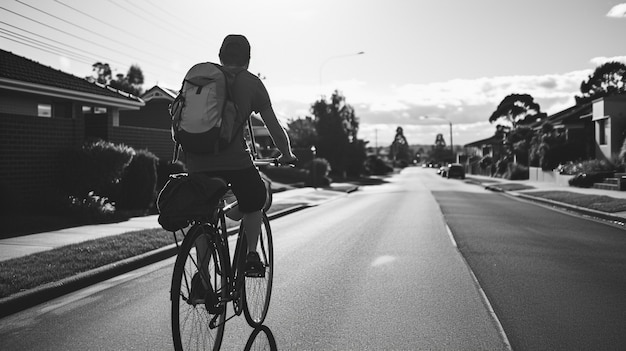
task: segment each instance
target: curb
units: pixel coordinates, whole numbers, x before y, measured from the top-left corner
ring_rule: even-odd
[[[541,203],[568,210],[592,217],[594,217],[613,222],[625,224],[625,220],[623,217],[615,216],[609,213],[605,212],[581,207],[564,203],[520,193],[512,193],[510,195],[522,198],[527,200]]]
[[[177,254],[177,245],[174,243],[167,246],[116,262],[69,277],[5,297],[0,299],[0,318],[2,318],[86,287],[128,272],[169,258]],[[297,205],[267,215],[270,220],[276,219],[309,207],[311,207],[306,205]],[[229,236],[238,233],[238,226],[229,228],[227,232]]]
[[[508,191],[493,185],[484,185],[478,182],[471,182],[472,184],[481,185],[487,190],[503,193],[508,195],[543,204],[578,213],[592,217],[625,225],[626,221],[623,217],[615,216],[609,213],[568,204],[548,199],[538,197],[513,191]]]

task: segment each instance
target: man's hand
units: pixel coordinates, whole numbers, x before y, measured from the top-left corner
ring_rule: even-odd
[[[282,164],[293,164],[298,160],[297,157],[290,152],[289,154],[283,154],[279,157],[278,157],[277,161]]]

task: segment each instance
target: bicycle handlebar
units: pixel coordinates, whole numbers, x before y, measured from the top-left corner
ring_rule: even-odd
[[[257,166],[272,166],[276,167],[287,166],[294,167],[295,165],[291,163],[284,164],[280,162],[279,162],[277,158],[268,158],[266,159],[257,159],[253,160],[254,165]]]

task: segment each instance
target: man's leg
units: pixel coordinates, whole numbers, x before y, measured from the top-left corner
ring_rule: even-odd
[[[256,252],[257,243],[260,235],[262,222],[262,214],[260,210],[257,211],[243,214],[243,224],[246,235],[247,242],[248,252]]]

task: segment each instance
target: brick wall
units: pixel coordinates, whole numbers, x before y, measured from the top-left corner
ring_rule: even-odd
[[[54,178],[56,162],[60,150],[81,144],[84,137],[81,132],[84,128],[82,118],[75,119],[65,118],[46,118],[31,116],[4,114],[0,114],[0,209],[5,210],[13,209],[17,210],[33,208],[44,202],[43,197],[50,195],[55,188]]]
[[[171,117],[169,114],[168,107],[171,101],[164,99],[154,99],[146,102],[146,105],[139,110],[134,110],[120,111],[119,115],[120,125],[125,126],[145,127],[158,129],[169,130],[171,126]]]
[[[171,160],[174,145],[171,138],[171,132],[168,130],[149,128],[122,126],[117,127],[110,127],[109,134],[109,141],[115,143],[122,143],[135,149],[147,149],[161,159],[167,160]]]

